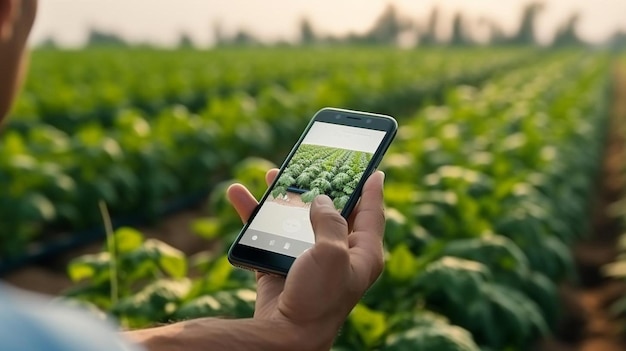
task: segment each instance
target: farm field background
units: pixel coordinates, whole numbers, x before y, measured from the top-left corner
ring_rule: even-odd
[[[264,171],[281,162],[314,112],[326,105],[389,114],[397,117],[401,130],[380,168],[386,172],[386,267],[382,276],[350,316],[336,342],[335,350],[534,350],[563,334],[562,326],[571,310],[563,306],[563,287],[585,282],[585,270],[581,271],[576,249],[596,232],[599,203],[596,195],[603,189],[604,155],[608,141],[619,137],[625,116],[612,106],[624,100],[626,59],[621,55],[579,49],[555,50],[528,48],[435,48],[408,50],[360,47],[232,48],[202,51],[98,48],[72,51],[34,50],[28,81],[0,138],[0,265],[8,272],[30,255],[45,263],[57,260],[62,251],[94,238],[103,239],[101,203],[105,203],[115,226],[115,245],[105,243],[102,250],[63,261],[73,284],[62,294],[117,318],[123,327],[137,327],[201,316],[250,317],[255,299],[253,274],[232,268],[223,255],[242,225],[224,197],[225,187],[234,181],[244,182],[259,197],[265,190]],[[182,251],[154,235],[149,238],[127,224],[156,228],[176,209],[192,207],[193,217],[180,232],[192,231],[205,239],[200,251]],[[614,296],[624,292],[623,285],[616,286]],[[616,239],[608,234],[601,242],[608,243]]]

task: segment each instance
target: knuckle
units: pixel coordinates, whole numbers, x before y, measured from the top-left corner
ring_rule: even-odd
[[[333,226],[346,226],[346,221],[339,213],[334,210],[330,208],[326,209],[318,211],[314,216],[313,221],[317,223],[331,224]]]

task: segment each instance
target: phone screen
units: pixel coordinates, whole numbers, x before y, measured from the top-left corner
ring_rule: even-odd
[[[311,202],[317,195],[326,194],[332,199],[336,209],[340,211],[345,207],[364,174],[369,163],[385,137],[385,131],[350,126],[319,121],[315,121],[312,125],[275,183],[266,199],[240,239],[240,244],[289,256],[297,257],[314,244],[314,235],[309,215]]]

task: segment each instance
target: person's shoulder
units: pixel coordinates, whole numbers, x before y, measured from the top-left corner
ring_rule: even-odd
[[[62,350],[66,351],[83,350],[101,350],[114,351],[118,350],[137,351],[137,347],[124,341],[111,325],[75,307],[54,302],[41,296],[12,288],[6,285],[0,284],[0,350],[47,350],[51,351]]]

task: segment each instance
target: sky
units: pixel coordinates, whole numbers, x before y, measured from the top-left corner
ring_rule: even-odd
[[[177,43],[181,33],[187,33],[198,46],[209,46],[213,41],[213,33],[216,22],[227,34],[243,28],[264,40],[295,40],[299,21],[304,17],[308,18],[318,33],[340,35],[352,32],[364,32],[370,27],[388,4],[393,4],[403,16],[424,23],[435,5],[441,10],[439,33],[445,37],[449,31],[452,16],[459,11],[477,24],[481,17],[496,20],[506,32],[513,32],[519,24],[521,9],[530,0],[264,0],[49,0],[40,0],[38,17],[31,37],[31,44],[35,45],[50,36],[63,46],[80,46],[85,42],[90,28],[116,33],[133,42],[147,42],[158,45],[169,46]],[[545,8],[540,17],[537,30],[540,41],[546,44],[550,41],[556,28],[575,11],[582,15],[579,27],[579,35],[587,41],[600,42],[604,40],[618,28],[626,31],[626,0],[544,0]],[[476,27],[477,35],[481,35],[481,27]]]

